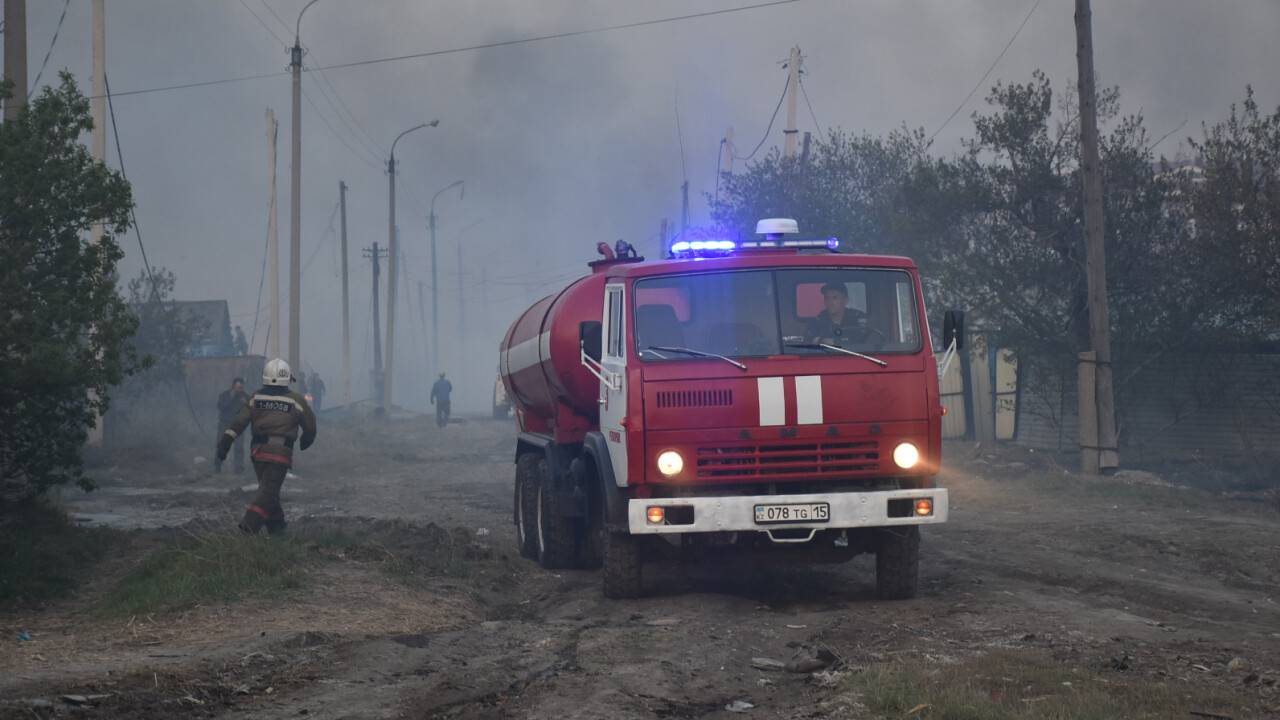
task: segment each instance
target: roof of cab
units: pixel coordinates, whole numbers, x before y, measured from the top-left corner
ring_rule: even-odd
[[[916,269],[914,262],[907,257],[880,255],[833,253],[801,253],[782,251],[757,251],[719,257],[666,259],[639,263],[612,263],[599,269],[611,276],[633,278],[682,273],[748,269],[790,268],[800,267]]]

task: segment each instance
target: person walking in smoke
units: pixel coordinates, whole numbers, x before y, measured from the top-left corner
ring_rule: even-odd
[[[242,531],[253,535],[265,526],[269,534],[277,534],[285,530],[286,522],[280,500],[280,491],[292,462],[294,444],[299,441],[301,450],[305,450],[314,442],[317,431],[315,415],[303,396],[289,389],[294,380],[290,367],[284,360],[277,358],[265,364],[262,386],[250,399],[228,426],[219,442],[217,459],[221,462],[238,436],[251,427],[252,439],[250,456],[259,482],[258,491],[239,524]]]
[[[219,436],[215,443],[215,448],[222,437],[221,430],[226,428],[250,399],[244,389],[244,380],[237,376],[232,382],[231,387],[220,394],[217,401]],[[235,443],[234,473],[241,474],[244,470],[244,444],[243,439],[238,439]],[[223,461],[218,458],[215,462],[215,473],[221,473]]]
[[[448,424],[451,407],[450,397],[452,389],[452,383],[446,379],[446,373],[440,371],[438,380],[433,384],[430,395],[430,402],[436,406],[436,419],[438,427],[443,427]]]

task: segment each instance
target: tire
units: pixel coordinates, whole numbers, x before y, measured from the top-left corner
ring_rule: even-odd
[[[572,567],[576,553],[576,540],[573,520],[558,512],[555,496],[550,490],[548,481],[549,477],[546,460],[538,457],[537,463],[536,500],[536,553],[539,564],[545,569],[560,569]]]
[[[885,528],[880,531],[876,557],[876,576],[877,594],[881,600],[902,600],[916,597],[918,586],[919,552],[920,535],[918,526],[908,526],[900,528]]]
[[[606,529],[603,532],[603,593],[607,598],[616,599],[639,598],[642,594],[642,562],[640,541],[638,537],[625,533],[612,532]]]
[[[538,476],[537,471],[538,456],[526,453],[517,459],[514,489],[514,517],[516,526],[518,550],[521,557],[532,559],[537,559],[537,543],[535,526]]]

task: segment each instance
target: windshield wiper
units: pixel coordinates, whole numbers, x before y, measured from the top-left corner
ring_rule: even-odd
[[[643,350],[655,351],[683,353],[700,357],[707,357],[719,359],[731,364],[744,371],[748,370],[745,364],[731,358],[718,354],[701,351],[683,347],[663,346],[648,346]]]
[[[888,363],[878,358],[837,346],[821,343],[791,342],[786,342],[784,346],[805,349],[820,349],[847,354],[867,360],[876,364],[882,367],[887,367]]]

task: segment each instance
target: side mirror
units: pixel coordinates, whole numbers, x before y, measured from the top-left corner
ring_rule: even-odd
[[[954,340],[957,349],[963,349],[965,344],[964,337],[965,312],[957,310],[949,310],[944,314],[943,337],[943,348],[949,348]]]
[[[579,328],[580,345],[585,354],[599,364],[602,354],[602,323],[598,321],[582,321]]]

